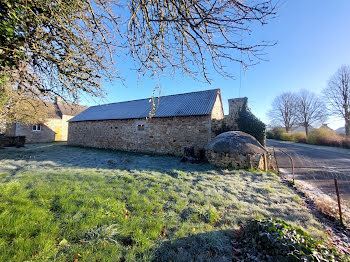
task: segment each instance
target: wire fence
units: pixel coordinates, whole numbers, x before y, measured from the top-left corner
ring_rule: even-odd
[[[294,184],[309,197],[313,200],[318,209],[325,213],[335,216],[342,224],[350,222],[350,167],[349,163],[350,155],[346,156],[330,152],[328,157],[321,156],[317,150],[312,152],[312,157],[307,151],[297,150],[288,148],[280,148],[270,147],[270,151],[274,154],[279,174],[287,179]]]

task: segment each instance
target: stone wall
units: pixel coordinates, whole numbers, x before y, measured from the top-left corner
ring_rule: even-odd
[[[229,115],[224,115],[220,118],[213,119],[211,127],[212,133],[212,138],[213,138],[219,134],[224,132],[231,131],[239,130],[238,124],[239,112],[241,111],[247,100],[246,96],[245,98],[240,98],[230,99],[228,100],[229,106]]]
[[[229,167],[241,169],[241,168],[248,169],[258,169],[263,170],[267,169],[268,164],[267,162],[265,167],[265,162],[266,156],[263,155],[265,154],[256,153],[258,154],[243,154],[229,153],[221,152],[207,151],[206,153],[206,157],[210,164],[220,167]]]
[[[62,130],[61,139],[59,140],[60,139],[56,139],[56,141],[66,141],[68,140],[68,120],[69,120],[74,117],[72,116],[64,115],[62,116],[61,125]]]
[[[23,136],[10,136],[0,135],[0,149],[4,147],[9,147],[14,146],[19,147],[23,147],[25,143],[25,137]]]
[[[219,95],[217,95],[215,103],[214,103],[211,115],[211,119],[214,120],[222,120],[224,117],[223,107],[222,105],[221,96]]]
[[[241,169],[245,169],[266,170],[277,171],[277,166],[276,161],[272,155],[268,152],[261,154],[262,153],[250,154],[240,154],[220,152],[206,151],[205,154],[206,158],[210,164],[220,167],[225,167]]]
[[[41,124],[41,131],[33,131],[32,129],[32,125],[27,125],[16,123],[14,129],[14,135],[17,136],[24,136],[26,137],[26,141],[27,143],[48,142],[54,141],[55,135],[54,130],[47,124]],[[50,121],[51,122],[50,124],[55,121]]]
[[[218,125],[222,126],[221,125],[224,118],[224,114],[222,105],[221,96],[218,95],[214,104],[211,115],[210,128],[210,136],[212,140],[216,135],[217,134],[213,131],[218,129]]]
[[[246,97],[242,98],[238,98],[230,99],[228,100],[229,106],[229,113],[228,117],[232,119],[232,121],[237,122],[237,120],[239,117],[239,113],[243,108],[243,107],[247,105],[248,99],[249,98]]]
[[[243,131],[252,135],[265,147],[265,138],[266,128],[264,123],[262,122],[251,113],[248,107],[248,97],[242,98],[228,99],[229,107],[229,115],[225,115],[223,119],[214,119],[211,124],[212,138],[222,133],[229,131]]]
[[[10,136],[15,136],[15,124],[7,124],[6,126],[5,135]]]
[[[145,119],[106,120],[96,121],[69,122],[68,140],[68,144],[71,145],[113,149],[126,151],[176,155],[181,156],[185,147],[194,146],[196,155],[199,155],[199,150],[203,149],[211,139],[210,120],[210,116],[188,116],[184,117],[173,117]],[[138,125],[144,125],[144,131],[138,131]]]
[[[41,131],[32,131],[32,125],[26,125],[18,123],[7,126],[6,134],[10,136],[26,136],[26,143],[48,142],[59,141],[67,141],[68,135],[68,120],[72,118],[72,116],[63,115],[61,119],[57,118],[52,118],[48,119],[43,123],[41,125]]]

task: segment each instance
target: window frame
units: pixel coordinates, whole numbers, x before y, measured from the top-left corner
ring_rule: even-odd
[[[42,131],[42,127],[41,124],[34,124],[36,125],[32,125],[32,132],[41,132]]]
[[[137,125],[137,131],[140,132],[144,132],[145,130],[145,124],[140,123],[138,124]]]

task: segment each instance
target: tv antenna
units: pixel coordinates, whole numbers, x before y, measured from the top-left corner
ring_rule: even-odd
[[[242,81],[242,74],[243,60],[242,62],[243,56],[242,46],[243,42],[242,44],[243,38],[243,31],[241,31],[241,37],[240,52],[240,68],[239,79],[240,77],[239,84],[238,97],[241,97],[241,93]]]

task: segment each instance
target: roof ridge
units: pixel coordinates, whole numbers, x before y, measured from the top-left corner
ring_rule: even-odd
[[[212,91],[220,91],[220,88],[215,88],[217,89],[210,89],[206,90],[196,91],[185,93],[181,93],[169,95],[161,96],[159,97],[161,98],[175,96],[186,95],[194,93],[198,93]],[[101,106],[108,105],[123,103],[125,103],[137,101],[148,100],[152,98],[153,97],[149,97],[147,98],[137,99],[124,101],[108,103],[104,104],[97,105],[91,106],[89,108]]]

